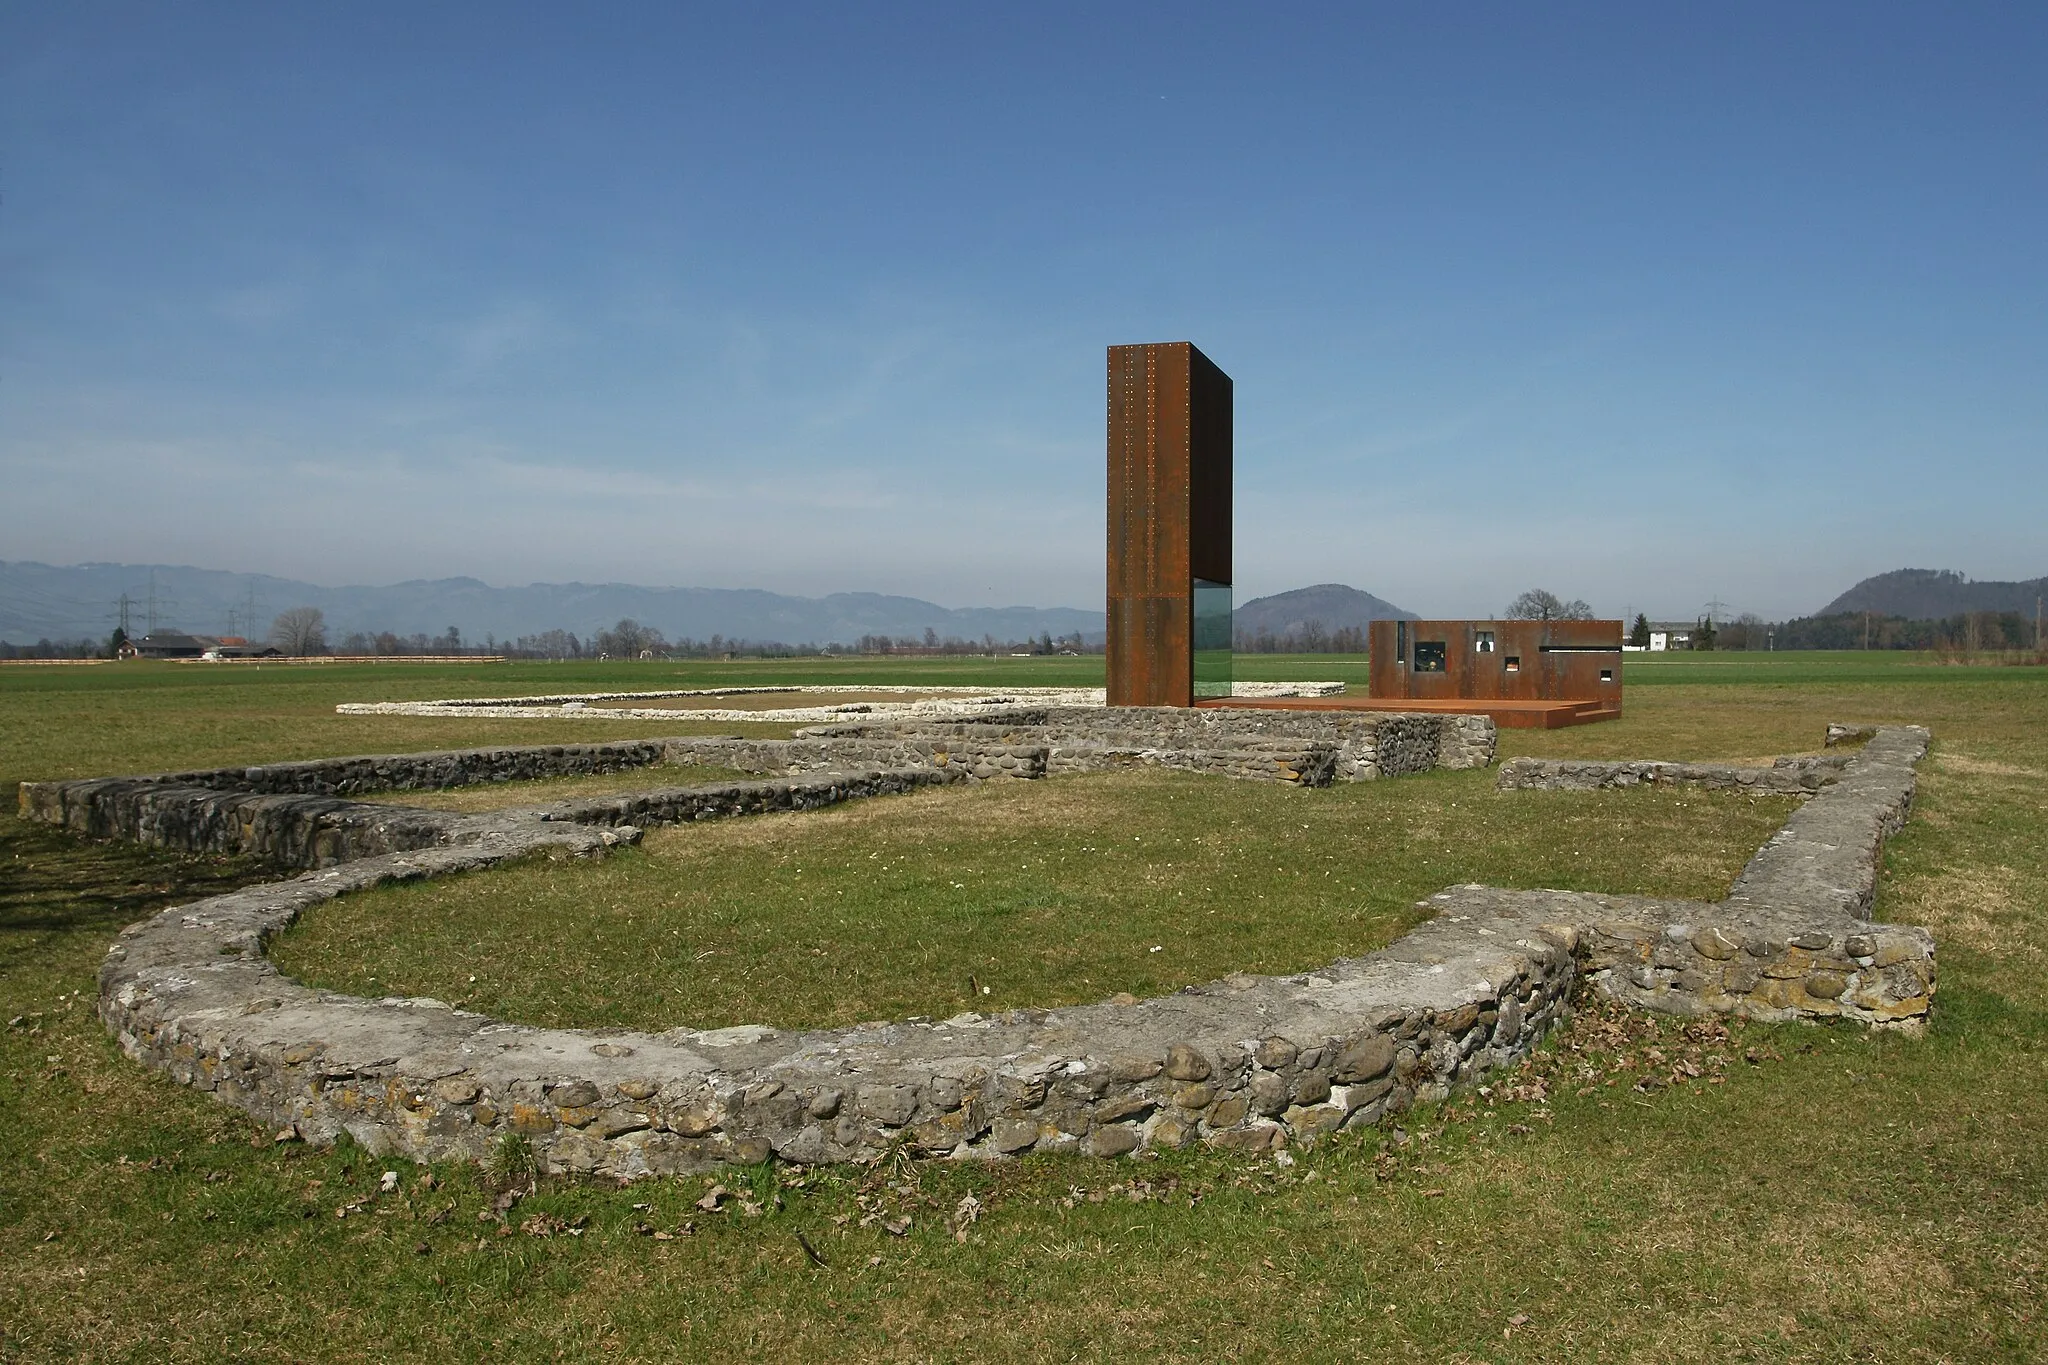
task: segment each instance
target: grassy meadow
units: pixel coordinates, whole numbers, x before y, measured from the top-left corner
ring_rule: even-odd
[[[568,1027],[828,1026],[917,1015],[943,1018],[971,1008],[1053,1007],[1127,993],[1152,996],[1238,971],[1293,973],[1382,946],[1420,921],[1417,900],[1454,882],[1718,897],[1793,806],[1790,799],[1676,792],[1496,793],[1490,772],[1450,773],[1311,791],[1152,769],[921,792],[818,811],[652,830],[642,846],[593,863],[531,862],[433,883],[391,887],[337,901],[279,940],[272,957],[296,978],[351,993],[429,995],[501,1017]]]
[[[1915,655],[1722,655],[1628,660],[1627,715],[1606,726],[1503,734],[1503,753],[1743,759],[1814,748],[1827,720],[1915,720],[1936,732],[1913,821],[1888,850],[1879,916],[1932,927],[1942,963],[1935,1027],[1919,1040],[1816,1027],[1734,1027],[1623,1016],[1589,1004],[1532,1065],[1388,1131],[1342,1136],[1280,1162],[1195,1151],[1127,1161],[909,1162],[809,1173],[774,1167],[629,1186],[551,1180],[503,1210],[515,1173],[407,1166],[286,1142],[126,1061],[93,1015],[94,971],[118,928],[156,909],[268,875],[247,863],[94,844],[0,816],[0,1359],[761,1358],[1088,1360],[1144,1352],[1168,1359],[1958,1361],[2048,1359],[2048,670],[1941,667]],[[779,997],[792,1023],[831,1019],[824,982],[879,1014],[938,1011],[987,984],[990,1002],[1144,989],[1385,940],[1415,896],[1456,880],[1713,893],[1782,810],[1645,792],[1555,803],[1454,773],[1319,793],[1138,773],[893,798],[835,811],[660,833],[639,853],[586,867],[512,870],[328,907],[285,941],[316,975],[455,996],[519,1017],[574,1022],[714,1022]],[[689,731],[689,723],[335,717],[339,700],[790,682],[1091,684],[1099,659],[568,665],[0,668],[0,780],[76,776],[360,752]],[[1240,658],[1240,677],[1363,679],[1362,660]],[[663,937],[714,955],[683,971]],[[527,912],[552,918],[554,945],[521,926]],[[769,946],[811,975],[773,977]],[[560,952],[552,986],[527,960]]]

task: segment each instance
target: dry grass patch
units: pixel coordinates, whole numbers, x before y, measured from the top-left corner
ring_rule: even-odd
[[[2048,779],[2048,770],[2038,769],[1976,757],[1952,750],[1941,750],[1932,755],[1933,766],[1937,769],[1960,776],[1975,776],[2022,779],[2038,783]]]
[[[2044,941],[2039,903],[2042,887],[2019,869],[1998,864],[1959,868],[1937,880],[1917,879],[1898,889],[1887,899],[1886,914],[1903,922],[1923,925],[1934,932],[1939,943],[1953,949],[1967,949],[1999,963],[2000,972],[2038,975],[2048,968],[2048,941]]]

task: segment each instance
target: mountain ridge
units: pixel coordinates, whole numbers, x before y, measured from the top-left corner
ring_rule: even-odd
[[[1253,599],[1237,607],[1233,614],[1233,632],[1241,639],[1255,638],[1263,632],[1278,638],[1301,635],[1308,622],[1318,622],[1328,632],[1351,628],[1363,630],[1372,619],[1415,620],[1418,614],[1396,606],[1371,593],[1343,584],[1323,583]]]
[[[1007,641],[1075,633],[1098,641],[1103,631],[1103,612],[1067,607],[945,607],[909,596],[850,591],[810,599],[755,589],[652,587],[631,584],[539,583],[499,588],[469,577],[330,587],[274,576],[181,566],[108,563],[54,566],[27,561],[0,561],[0,638],[17,644],[38,639],[104,638],[116,624],[116,598],[131,596],[130,633],[143,634],[153,576],[159,628],[211,634],[265,635],[278,612],[306,605],[322,610],[331,642],[356,631],[438,635],[453,624],[471,643],[490,637],[505,641],[558,628],[585,635],[628,616],[673,638],[710,638],[803,644],[854,643],[862,635],[918,636],[929,627],[943,637]]]
[[[1940,620],[1977,611],[2012,612],[2032,616],[2037,597],[2048,596],[2048,576],[2029,580],[2004,581],[1992,580],[1973,581],[1957,571],[1902,568],[1864,578],[1813,615],[1821,617],[1861,611],[1913,620]]]

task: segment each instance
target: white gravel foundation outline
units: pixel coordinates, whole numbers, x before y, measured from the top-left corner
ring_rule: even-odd
[[[836,686],[767,686],[625,692],[597,692],[497,698],[458,698],[412,702],[338,703],[336,714],[426,717],[488,717],[510,719],[691,720],[783,724],[814,724],[854,718],[891,719],[966,719],[999,708],[1036,705],[1105,707],[1105,688],[990,688],[952,685],[858,685]],[[849,692],[915,694],[916,699],[905,702],[877,701],[776,709],[607,707],[592,705],[597,702],[784,694],[834,694]],[[1232,685],[1233,698],[1318,697],[1341,695],[1346,688],[1342,682],[1239,682]]]

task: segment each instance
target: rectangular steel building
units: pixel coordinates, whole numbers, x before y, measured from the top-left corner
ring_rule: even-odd
[[[1620,715],[1623,623],[1618,620],[1374,621],[1369,628],[1371,698],[1438,702],[1577,703],[1572,723]]]

